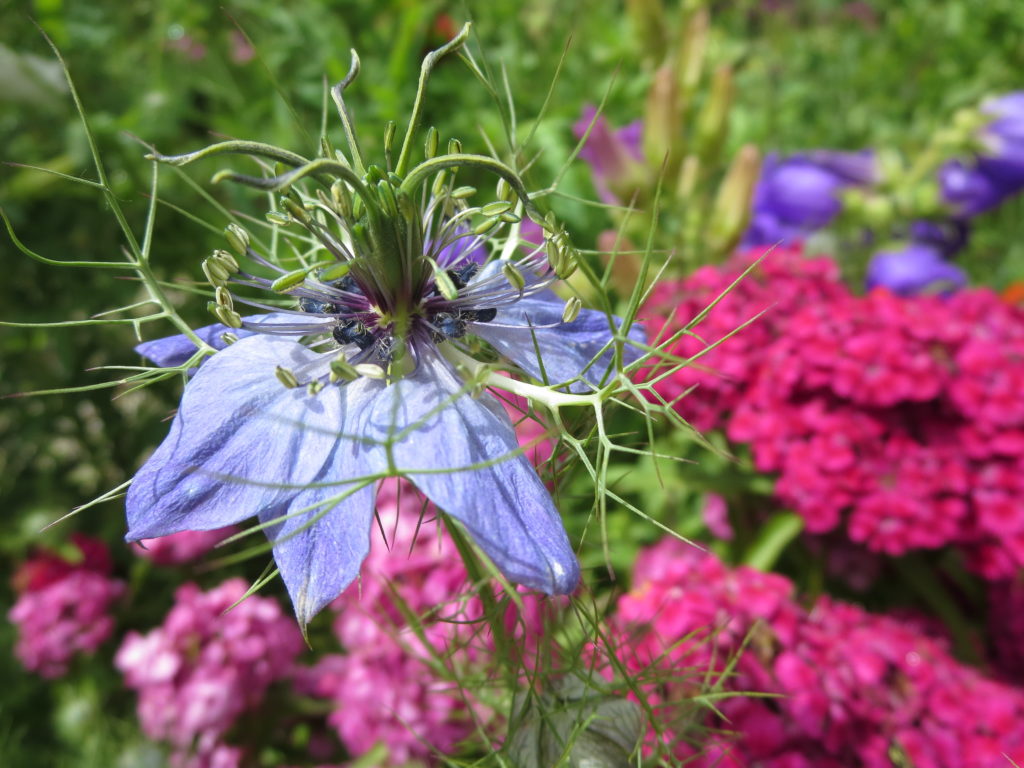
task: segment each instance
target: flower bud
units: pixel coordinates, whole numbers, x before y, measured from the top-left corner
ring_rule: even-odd
[[[682,131],[676,120],[676,99],[677,91],[673,71],[669,66],[663,66],[655,74],[654,80],[648,93],[643,123],[643,152],[650,165],[655,168],[659,168],[670,154],[678,155],[681,143]],[[674,165],[670,158],[668,166]]]
[[[749,144],[740,149],[721,184],[712,209],[709,232],[709,246],[715,254],[724,254],[730,251],[739,240],[747,226],[751,213],[751,202],[759,174],[761,158],[756,146]]]
[[[733,102],[734,92],[732,71],[730,67],[724,66],[717,69],[712,79],[710,93],[698,120],[695,133],[695,150],[699,157],[710,162],[717,158],[728,133],[729,123],[729,115]]]

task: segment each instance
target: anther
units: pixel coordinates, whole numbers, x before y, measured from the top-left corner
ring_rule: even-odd
[[[245,255],[250,243],[250,237],[247,231],[235,223],[227,224],[224,233],[229,246],[238,255]]]
[[[299,382],[294,373],[290,370],[281,366],[276,366],[275,370],[275,374],[278,380],[287,388],[295,388],[299,386]]]

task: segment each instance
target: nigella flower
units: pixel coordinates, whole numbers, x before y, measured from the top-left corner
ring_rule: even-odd
[[[563,229],[536,209],[515,172],[491,158],[463,153],[455,141],[447,154],[436,155],[437,131],[428,132],[426,160],[410,169],[410,140],[419,118],[415,113],[393,171],[364,165],[341,94],[355,70],[333,91],[349,140],[350,158],[332,152],[312,161],[277,148],[245,142],[226,142],[189,155],[156,158],[177,165],[222,152],[240,152],[293,165],[293,170],[268,179],[223,172],[221,177],[284,193],[281,211],[267,215],[295,255],[281,258],[237,226],[228,227],[228,240],[236,253],[218,251],[203,264],[216,296],[211,308],[221,325],[141,345],[140,352],[158,364],[183,365],[196,354],[195,340],[220,350],[202,362],[187,385],[167,438],[137,473],[126,498],[130,540],[225,527],[255,515],[273,544],[273,555],[303,625],[353,581],[369,548],[376,480],[393,474],[407,477],[440,509],[460,522],[509,580],[550,593],[570,593],[579,581],[579,566],[551,497],[520,449],[507,414],[484,387],[514,381],[493,371],[501,364],[544,384],[519,383],[533,391],[580,398],[615,378],[614,358],[632,359],[610,316],[559,300],[550,287],[574,268],[576,255]],[[453,185],[456,170],[470,166],[499,176],[499,200],[481,207],[469,206],[470,189]],[[514,230],[523,211],[546,228],[546,241],[522,258]],[[235,304],[251,305],[264,313],[241,317]],[[393,129],[384,140],[390,168]],[[278,301],[268,304],[257,292],[267,291]]]

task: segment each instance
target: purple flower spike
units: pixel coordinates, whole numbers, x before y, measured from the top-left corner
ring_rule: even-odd
[[[925,293],[950,293],[965,286],[967,282],[966,274],[958,267],[944,260],[939,250],[932,246],[919,243],[909,243],[901,249],[877,252],[869,263],[866,280],[867,288],[883,287],[897,294],[907,296]]]
[[[874,156],[871,152],[844,152],[825,150],[816,150],[782,159],[772,154],[767,157],[754,198],[752,222],[744,239],[746,245],[763,245],[809,234],[828,225],[843,207],[838,194],[846,187],[871,184],[876,176]]]
[[[988,149],[979,159],[979,167],[997,183],[1016,192],[1024,187],[1024,90],[986,100],[981,107],[982,112],[995,118],[983,131],[981,137]]]
[[[354,581],[370,547],[377,480],[397,474],[414,483],[438,508],[457,520],[509,580],[551,594],[570,594],[580,581],[579,565],[550,495],[521,449],[506,410],[482,387],[513,381],[493,371],[493,351],[484,362],[472,358],[484,339],[524,378],[540,381],[531,388],[538,400],[594,391],[613,376],[614,345],[620,320],[583,308],[572,322],[564,322],[565,303],[550,289],[578,256],[557,222],[547,224],[546,242],[523,251],[521,243],[488,242],[518,217],[508,215],[514,204],[501,201],[477,208],[443,188],[428,196],[419,185],[434,175],[437,162],[473,165],[462,154],[435,158],[405,175],[376,180],[372,195],[360,181],[343,176],[364,209],[353,219],[351,204],[329,208],[319,197],[319,217],[291,220],[336,260],[289,272],[249,245],[247,233],[232,230],[230,241],[246,243],[246,260],[276,273],[271,278],[247,273],[224,257],[216,263],[216,312],[238,339],[225,346],[225,325],[202,328],[196,334],[215,349],[187,384],[168,436],[138,472],[127,494],[128,540],[223,528],[255,516],[273,545],[273,556],[303,625]],[[139,352],[159,365],[181,365],[196,352],[188,337],[179,336],[140,344]],[[269,308],[251,298],[261,288],[292,306],[243,318],[232,309],[237,303]],[[519,199],[534,220],[542,218],[523,190]],[[626,363],[638,358],[635,347],[625,348]],[[480,165],[493,170],[496,161],[481,157]],[[642,342],[638,326],[627,337]],[[491,255],[511,251],[515,261]]]
[[[581,118],[572,126],[575,137],[581,140],[590,128],[587,140],[580,152],[580,157],[591,166],[595,187],[601,200],[612,205],[622,202],[612,190],[629,182],[635,172],[635,167],[643,161],[642,142],[643,121],[638,120],[618,129],[613,129],[603,115],[596,118],[597,110],[593,105],[585,105]]]

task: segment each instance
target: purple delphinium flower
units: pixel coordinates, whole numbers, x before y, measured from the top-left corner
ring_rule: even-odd
[[[584,107],[582,115],[572,128],[577,141],[587,135],[587,139],[580,151],[580,156],[591,168],[596,191],[603,202],[614,205],[622,202],[612,189],[628,183],[636,165],[643,161],[642,143],[643,121],[637,120],[617,129],[613,129],[604,115],[597,116],[597,108],[589,104]]]
[[[217,327],[196,334],[223,347],[204,362],[186,386],[168,436],[138,472],[127,494],[128,540],[225,527],[255,515],[272,542],[274,558],[303,625],[355,578],[369,547],[376,481],[391,474],[406,477],[442,510],[461,523],[509,580],[556,595],[572,592],[579,580],[579,565],[546,487],[520,450],[509,416],[483,387],[509,380],[478,359],[482,340],[519,371],[545,384],[533,390],[567,398],[596,389],[611,377],[616,322],[603,313],[585,309],[566,323],[566,305],[549,288],[573,269],[577,256],[563,230],[536,210],[516,174],[493,159],[456,152],[431,158],[407,171],[402,157],[391,174],[363,164],[353,141],[351,165],[326,158],[309,161],[273,148],[230,142],[193,154],[159,160],[180,164],[223,150],[289,158],[295,170],[267,180],[233,175],[233,179],[266,189],[290,189],[273,222],[301,230],[288,241],[309,256],[303,267],[289,272],[238,228],[228,228],[238,259],[219,251],[204,268],[215,289],[214,313],[233,336]],[[546,241],[520,258],[519,246],[495,235],[520,219],[511,201],[470,208],[464,190],[452,188],[450,169],[474,166],[504,178],[529,216],[544,223]],[[187,361],[196,350],[185,336],[142,344],[140,352],[158,364]],[[292,300],[289,307],[265,304],[251,297],[255,288]],[[308,176],[332,192],[308,196],[297,182]],[[244,319],[233,309],[237,301],[268,312]]]
[[[763,245],[805,236],[828,225],[841,210],[840,191],[846,187],[872,184],[876,175],[874,155],[870,151],[850,152],[816,150],[783,158],[771,153],[766,157],[760,180],[755,191],[751,224],[744,238],[744,245]]]
[[[911,241],[902,247],[876,253],[869,263],[866,278],[866,288],[884,287],[896,294],[907,296],[923,293],[949,293],[965,286],[967,282],[966,274],[958,267],[943,259],[941,252],[933,246]]]
[[[942,165],[937,174],[943,199],[950,205],[958,217],[969,218],[996,207],[1008,198],[1024,191],[1024,90],[985,100],[981,106],[981,112],[993,119],[976,135],[983,147],[972,161],[951,160]]]

